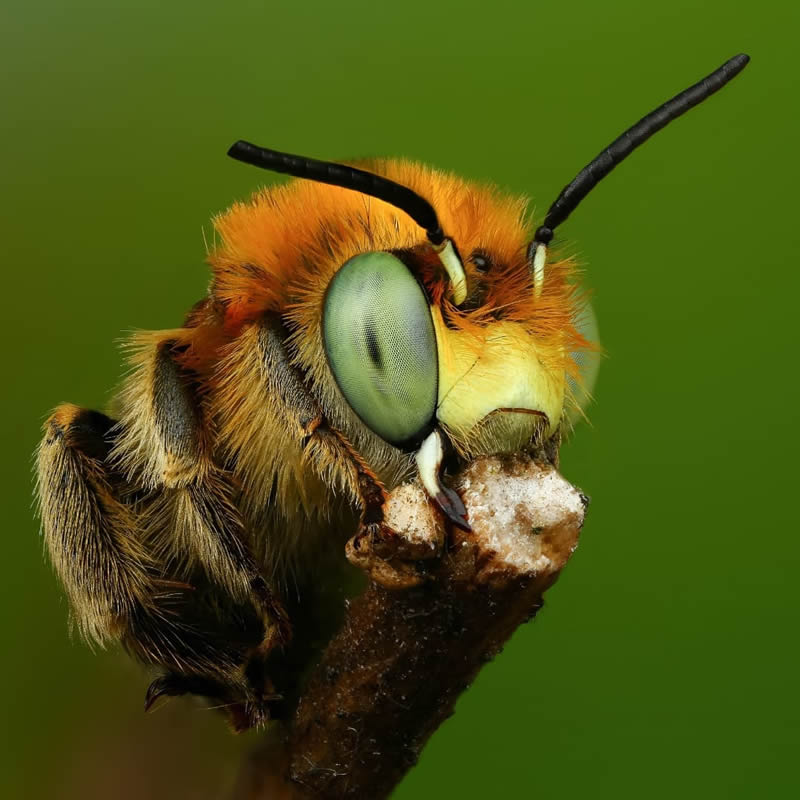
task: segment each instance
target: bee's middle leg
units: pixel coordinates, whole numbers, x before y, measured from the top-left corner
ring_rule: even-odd
[[[167,333],[149,335],[134,359],[135,370],[123,389],[117,439],[111,458],[116,466],[151,493],[142,518],[143,536],[158,560],[181,575],[189,576],[198,566],[237,603],[252,602],[264,617],[265,635],[261,648],[265,655],[275,646],[287,643],[291,635],[287,617],[262,574],[250,548],[248,532],[235,501],[236,493],[229,474],[216,461],[212,425],[201,399],[198,377],[179,364],[180,347]]]

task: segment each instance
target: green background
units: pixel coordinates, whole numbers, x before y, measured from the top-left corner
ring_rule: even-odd
[[[796,374],[798,73],[795,54],[799,17],[797,2],[583,2],[335,3],[162,2],[66,3],[5,1],[0,16],[0,127],[3,326],[2,615],[0,794],[5,797],[219,798],[253,737],[231,737],[216,714],[179,701],[147,718],[140,709],[147,676],[117,653],[94,654],[67,636],[65,603],[45,562],[31,507],[31,458],[46,412],[62,400],[102,409],[122,371],[118,340],[129,329],[174,327],[207,286],[202,230],[212,215],[268,178],[225,158],[226,147],[239,137],[322,158],[400,154],[531,195],[541,212],[573,173],[626,125],[740,50],[754,59],[733,85],[650,142],[599,187],[561,231],[585,261],[606,350],[591,419],[565,448],[563,472],[594,498],[580,548],[535,623],[521,629],[499,658],[485,669],[398,791],[396,798],[483,797],[733,798],[797,796],[798,672],[797,378]]]

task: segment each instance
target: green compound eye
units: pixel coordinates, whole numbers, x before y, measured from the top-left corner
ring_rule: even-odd
[[[595,350],[585,352],[574,352],[569,354],[579,367],[581,382],[577,382],[570,375],[566,376],[568,386],[579,408],[572,408],[569,413],[570,421],[574,424],[582,417],[579,409],[585,409],[590,402],[600,365],[600,353]],[[588,341],[594,344],[599,342],[598,326],[596,316],[591,305],[587,302],[580,312],[575,322],[578,332]]]
[[[324,303],[322,325],[324,345],[330,366],[339,387],[349,404],[365,424],[386,441],[396,445],[414,442],[427,434],[435,411],[438,376],[436,340],[430,310],[423,290],[402,261],[387,252],[372,252],[353,257],[341,267],[329,285]]]

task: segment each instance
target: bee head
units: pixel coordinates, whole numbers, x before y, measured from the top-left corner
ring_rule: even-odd
[[[588,345],[573,325],[580,305],[572,261],[554,258],[536,287],[527,254],[533,232],[526,216],[526,201],[417,164],[401,161],[375,161],[368,164],[374,182],[403,186],[406,195],[429,198],[436,229],[448,232],[438,245],[416,219],[384,200],[307,180],[258,193],[249,204],[241,204],[217,221],[224,247],[215,254],[215,295],[225,300],[230,315],[248,321],[269,308],[268,283],[282,282],[274,294],[292,299],[286,313],[298,362],[330,398],[325,411],[353,438],[346,420],[334,418],[342,398],[367,428],[390,446],[411,452],[435,429],[443,430],[461,455],[516,449],[535,433],[550,433],[558,426],[564,404],[567,374],[577,376],[577,367],[569,354]],[[325,390],[333,376],[334,390]]]
[[[741,54],[640,120],[592,160],[561,193],[533,234],[525,222],[523,202],[410,163],[389,161],[357,166],[325,162],[270,150],[240,141],[232,146],[228,155],[254,165],[308,180],[256,199],[249,223],[242,219],[241,208],[218,226],[229,247],[224,257],[241,265],[246,250],[249,268],[260,259],[253,230],[265,227],[265,208],[282,219],[262,239],[262,246],[276,256],[276,242],[283,242],[282,269],[268,268],[260,291],[246,293],[244,313],[259,307],[258,296],[280,291],[295,298],[287,315],[294,325],[296,358],[320,386],[331,373],[341,397],[372,433],[396,448],[416,451],[433,433],[444,432],[463,456],[516,449],[533,437],[545,438],[557,430],[567,406],[581,393],[582,355],[593,348],[584,333],[591,319],[575,286],[573,264],[548,252],[556,229],[595,185],[649,136],[722,87],[745,66],[749,58]],[[233,298],[242,294],[226,276],[225,263],[218,265],[216,294]]]

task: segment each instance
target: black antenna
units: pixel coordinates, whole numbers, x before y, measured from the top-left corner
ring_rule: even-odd
[[[739,54],[730,59],[709,75],[677,95],[641,119],[615,140],[587,165],[577,175],[561,192],[548,211],[543,224],[537,229],[530,252],[534,252],[539,243],[546,245],[551,241],[554,229],[566,220],[571,213],[593,188],[636,148],[669,123],[722,88],[744,68],[750,60],[747,54]]]
[[[276,172],[351,189],[377,198],[397,207],[406,213],[425,230],[429,241],[436,247],[443,246],[445,238],[435,211],[429,202],[408,188],[388,179],[354,167],[288,154],[264,148],[239,140],[228,151],[228,155],[242,162]]]

